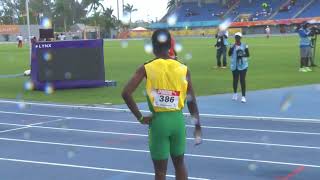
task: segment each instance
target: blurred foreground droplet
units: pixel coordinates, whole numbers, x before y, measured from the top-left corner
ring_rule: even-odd
[[[178,18],[177,18],[176,14],[174,14],[170,15],[167,19],[167,24],[170,26],[174,26],[176,23]]]
[[[45,89],[44,89],[46,94],[49,95],[54,93],[54,88],[52,84],[48,83],[47,85],[46,83]]]
[[[29,80],[25,82],[24,85],[24,89],[30,91],[34,89],[34,83],[30,80]]]
[[[52,28],[52,23],[51,19],[50,19],[46,17],[44,18],[43,18],[41,22],[41,26],[45,29],[49,29]]]
[[[123,48],[127,48],[128,46],[128,41],[126,40],[122,40],[121,43],[121,47]]]
[[[167,35],[162,33],[158,35],[157,40],[161,43],[163,43],[167,41],[168,39]]]
[[[71,80],[72,76],[71,72],[66,72],[64,75],[65,79],[69,80],[70,78]]]
[[[257,165],[253,163],[251,163],[248,165],[248,169],[251,171],[256,171],[257,169]]]
[[[153,48],[151,43],[147,43],[144,45],[144,49],[146,53],[151,54],[153,53]]]
[[[28,132],[24,132],[23,134],[23,138],[27,140],[31,138],[31,134]]]
[[[280,111],[283,112],[287,111],[290,107],[292,104],[293,97],[291,93],[289,93],[285,95],[280,105]]]
[[[230,27],[232,22],[230,18],[229,18],[225,20],[219,25],[219,30],[221,31],[225,31],[226,30]]]
[[[178,53],[182,51],[183,47],[180,43],[176,43],[174,47],[175,51]]]
[[[75,152],[73,150],[69,150],[67,153],[67,157],[70,159],[74,158],[75,156]]]

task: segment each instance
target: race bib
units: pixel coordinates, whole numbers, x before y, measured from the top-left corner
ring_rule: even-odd
[[[154,101],[153,105],[156,107],[172,109],[177,109],[178,107],[180,93],[179,91],[161,90],[153,90]]]

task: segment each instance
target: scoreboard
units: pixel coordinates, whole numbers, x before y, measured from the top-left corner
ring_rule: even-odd
[[[55,89],[75,88],[86,87],[97,87],[105,85],[105,70],[104,63],[103,40],[81,40],[77,41],[51,41],[34,43],[32,47],[31,64],[31,78],[37,90],[44,90],[44,89],[48,83]]]

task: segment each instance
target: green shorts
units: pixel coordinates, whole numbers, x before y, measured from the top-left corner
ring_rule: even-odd
[[[153,117],[152,122],[149,127],[149,147],[151,154],[153,160],[163,160],[168,159],[169,155],[176,157],[185,154],[186,137],[186,133],[185,122],[184,117],[182,111],[176,111],[174,112],[165,112],[153,113]]]

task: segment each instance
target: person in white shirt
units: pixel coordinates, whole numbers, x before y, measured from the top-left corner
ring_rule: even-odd
[[[23,36],[21,34],[17,36],[18,44],[18,48],[22,48],[23,44],[22,45],[23,41]]]
[[[265,32],[267,36],[267,38],[269,38],[271,33],[271,30],[269,26],[267,26],[265,30]]]
[[[61,40],[62,41],[66,39],[66,36],[62,33],[58,36],[59,40]]]

